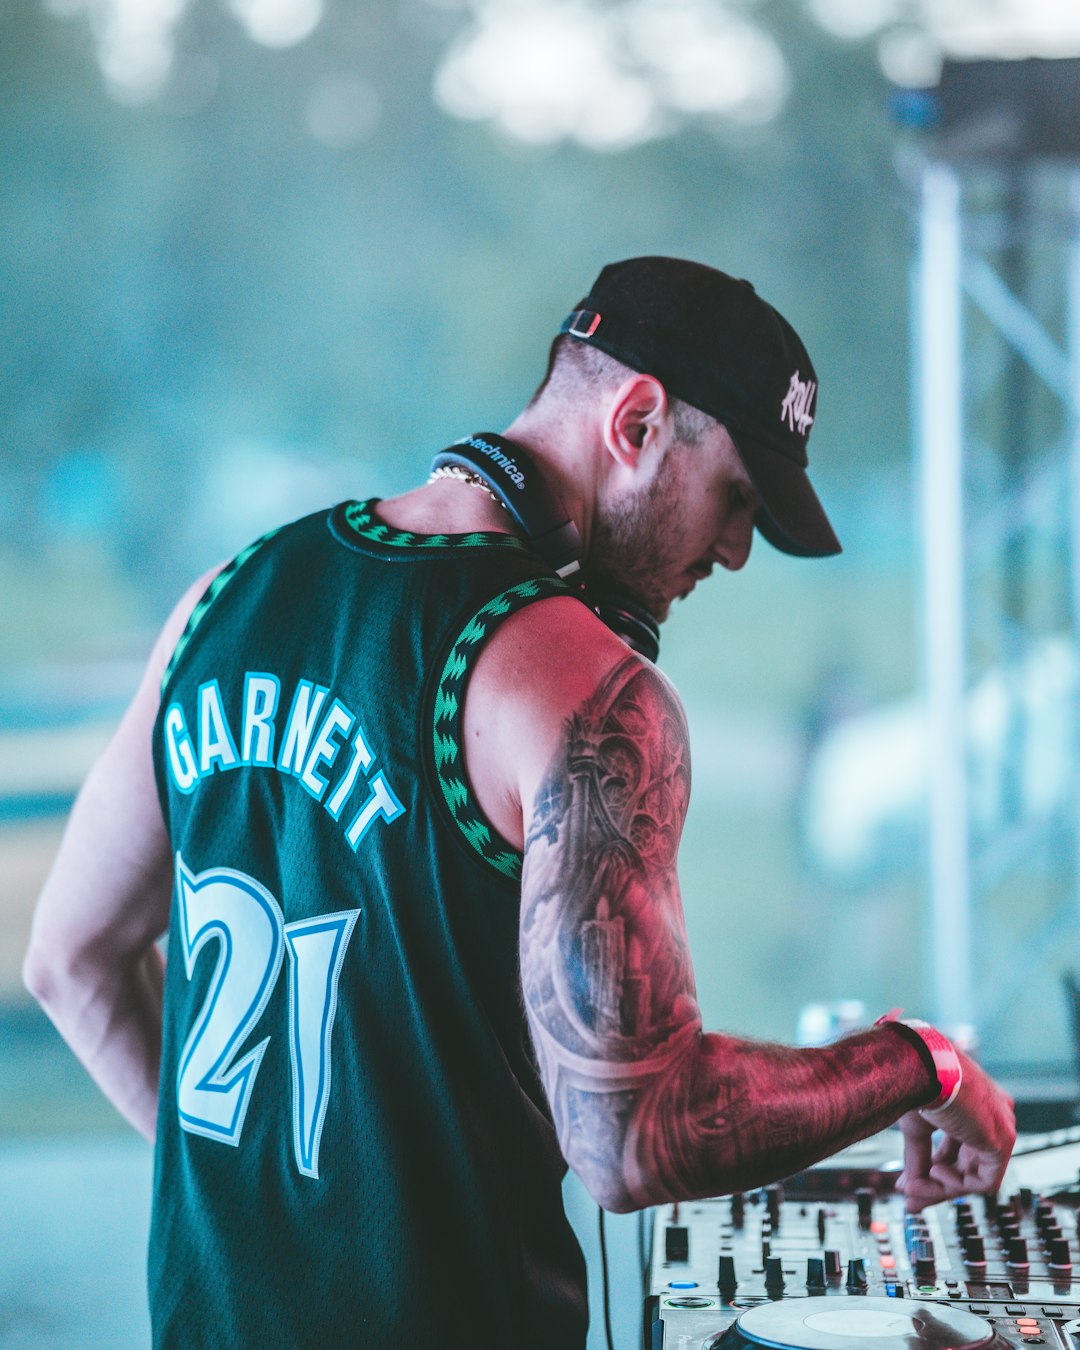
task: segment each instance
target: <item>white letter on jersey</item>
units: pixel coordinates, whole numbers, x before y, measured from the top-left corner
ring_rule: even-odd
[[[235,767],[239,761],[234,741],[225,714],[218,682],[215,678],[199,686],[198,697],[199,758],[200,775],[204,777],[212,773],[217,766],[226,769]]]
[[[366,741],[362,727],[357,727],[353,740],[353,755],[346,773],[324,805],[333,819],[337,820],[340,816],[343,808],[355,785],[361,767],[366,772],[373,762],[373,754]]]
[[[273,719],[276,712],[280,693],[280,684],[276,677],[270,674],[255,672],[246,672],[244,685],[241,756],[244,763],[272,768],[273,760],[275,727]]]
[[[387,782],[384,774],[381,770],[371,780],[371,794],[367,801],[350,825],[346,833],[346,838],[351,848],[355,851],[366,833],[376,819],[380,817],[389,822],[401,815],[405,809]]]
[[[163,724],[169,768],[174,782],[179,791],[186,794],[192,791],[199,777],[192,741],[188,732],[183,712],[179,704],[173,703],[167,708]]]
[[[339,734],[347,735],[355,722],[355,717],[339,700],[335,699],[323,721],[312,745],[300,776],[301,784],[319,801],[327,788],[327,779],[316,771],[322,762],[332,767],[341,746],[334,738]]]
[[[278,768],[283,772],[299,775],[302,770],[315,724],[328,691],[326,686],[314,686],[309,680],[301,679],[297,686],[283,736]]]

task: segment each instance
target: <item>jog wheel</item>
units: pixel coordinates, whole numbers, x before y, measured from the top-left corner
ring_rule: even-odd
[[[759,1305],[744,1312],[731,1327],[708,1343],[709,1350],[733,1350],[761,1346],[781,1350],[994,1350],[1005,1345],[989,1322],[968,1312],[946,1305],[885,1298],[810,1297]]]

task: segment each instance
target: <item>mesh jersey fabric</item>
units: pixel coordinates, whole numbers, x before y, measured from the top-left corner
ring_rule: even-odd
[[[470,1346],[583,1348],[587,1322],[583,1258],[563,1212],[560,1185],[565,1170],[524,1022],[518,979],[519,854],[486,827],[460,764],[461,691],[484,639],[510,612],[567,589],[512,535],[418,536],[379,523],[374,500],[316,513],[263,538],[223,571],[195,610],[167,671],[154,736],[155,771],[176,864],[166,975],[161,1082],[148,1271],[154,1344],[159,1347]]]

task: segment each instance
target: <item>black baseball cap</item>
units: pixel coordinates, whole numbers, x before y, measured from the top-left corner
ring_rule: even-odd
[[[807,441],[816,410],[817,376],[804,346],[792,326],[756,293],[751,283],[696,262],[652,255],[605,265],[589,293],[562,324],[561,332],[600,349],[628,367],[655,376],[672,395],[710,415],[726,427],[762,502],[755,524],[767,540],[784,553],[816,558],[838,554],[842,549],[807,475]]]

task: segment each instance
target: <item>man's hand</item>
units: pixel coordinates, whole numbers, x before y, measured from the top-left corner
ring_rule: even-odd
[[[916,1212],[926,1206],[972,1192],[986,1193],[998,1190],[1015,1144],[1016,1132],[1013,1100],[968,1057],[959,1052],[963,1074],[961,1089],[954,1103],[940,1111],[912,1110],[901,1118],[900,1125],[904,1138],[904,1166],[896,1189],[906,1196],[908,1209]],[[944,1136],[935,1148],[931,1142],[935,1130]]]

